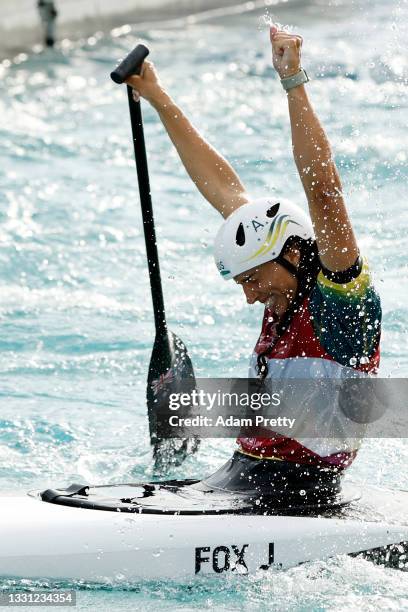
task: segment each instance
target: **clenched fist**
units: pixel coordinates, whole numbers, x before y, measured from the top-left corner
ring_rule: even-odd
[[[291,76],[299,72],[301,68],[301,49],[303,40],[301,36],[289,33],[283,30],[278,30],[277,26],[273,25],[270,28],[270,38],[272,46],[272,51],[273,65],[281,79]]]

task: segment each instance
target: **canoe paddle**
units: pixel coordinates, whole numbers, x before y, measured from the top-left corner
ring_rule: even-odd
[[[161,438],[158,434],[157,412],[168,408],[169,394],[194,389],[196,385],[192,363],[185,346],[181,339],[168,329],[166,321],[152,204],[140,100],[136,102],[133,98],[131,86],[127,86],[127,91],[141,206],[149,274],[156,332],[149,368],[147,382],[147,401],[150,435],[156,469],[164,470],[173,465],[179,465],[190,454],[197,450],[200,441],[196,438]],[[114,83],[121,84],[133,74],[140,74],[143,62],[150,50],[140,43],[116,68],[110,75]]]

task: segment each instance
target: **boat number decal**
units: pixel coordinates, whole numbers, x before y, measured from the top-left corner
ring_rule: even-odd
[[[238,568],[249,571],[245,559],[245,555],[249,545],[245,544],[241,546],[233,545],[229,546],[221,545],[214,548],[208,547],[195,547],[195,574],[199,573],[203,564],[211,564],[212,570],[216,573],[222,573],[230,570],[233,571]],[[267,570],[274,562],[274,544],[269,542],[268,549],[268,556],[267,563],[260,566],[260,569]]]

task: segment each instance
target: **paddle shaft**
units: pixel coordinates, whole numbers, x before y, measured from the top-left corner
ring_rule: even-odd
[[[152,204],[148,170],[147,159],[140,102],[136,102],[133,98],[131,86],[127,86],[127,91],[135,157],[143,222],[147,258],[153,306],[156,330],[156,334],[167,335],[167,328],[158,254]]]
[[[167,328],[157,246],[150,186],[140,100],[136,102],[133,98],[131,86],[127,86],[127,91],[134,150],[139,189],[148,266],[156,330],[156,336],[167,338]],[[143,62],[150,51],[144,45],[140,44],[111,72],[111,79],[118,84],[124,83],[129,76],[140,73]]]

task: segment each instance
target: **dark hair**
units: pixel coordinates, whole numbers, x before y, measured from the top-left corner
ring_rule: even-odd
[[[288,329],[294,316],[302,307],[303,302],[311,292],[316,283],[317,277],[321,267],[316,241],[311,239],[307,240],[297,237],[290,237],[286,242],[282,251],[282,255],[286,254],[291,248],[298,248],[300,252],[300,258],[297,277],[298,284],[296,294],[292,302],[277,326],[277,333],[279,338]],[[266,356],[270,351],[276,340],[274,340],[263,352],[258,355],[257,362],[258,374],[263,382],[268,373],[268,369]]]

